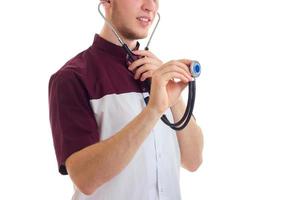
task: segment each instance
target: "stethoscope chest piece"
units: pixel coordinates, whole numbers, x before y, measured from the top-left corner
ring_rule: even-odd
[[[201,66],[199,62],[197,61],[192,61],[191,66],[190,64],[190,69],[191,75],[195,78],[199,77],[201,73]]]

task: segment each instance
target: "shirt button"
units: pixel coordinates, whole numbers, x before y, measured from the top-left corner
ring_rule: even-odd
[[[163,192],[163,188],[161,186],[160,191],[162,194]]]
[[[142,87],[142,91],[145,92],[146,90],[146,88],[144,87]]]

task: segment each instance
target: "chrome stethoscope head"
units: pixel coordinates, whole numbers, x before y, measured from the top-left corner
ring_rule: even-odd
[[[121,44],[122,46],[126,45],[127,46],[120,36],[116,29],[110,21],[105,17],[101,11],[101,4],[105,3],[106,2],[111,2],[108,0],[101,0],[98,5],[98,11],[99,13],[105,21],[110,27]],[[160,14],[157,12],[158,19],[154,28],[152,32],[145,48],[145,50],[149,50],[149,46],[153,36],[155,32],[160,21]]]

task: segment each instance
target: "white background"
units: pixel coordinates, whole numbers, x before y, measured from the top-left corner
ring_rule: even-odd
[[[223,1],[219,0],[202,1],[188,0],[161,0],[160,12],[162,16],[161,23],[150,47],[155,54],[165,61],[173,59],[187,58],[199,60],[203,68],[203,73],[197,81],[197,94],[194,113],[198,123],[203,128],[205,142],[204,151],[204,162],[197,172],[191,173],[182,168],[181,172],[182,199],[195,200],[204,200],[226,199],[230,200],[277,199],[300,200],[300,108],[299,104],[300,30],[300,8],[296,0],[254,0],[250,1],[236,0]],[[48,117],[48,82],[50,75],[60,68],[69,59],[90,46],[95,33],[100,32],[103,21],[97,12],[97,0],[90,1],[78,0],[57,0],[47,1],[28,0],[24,1],[1,1],[0,10],[1,33],[0,42],[0,88],[1,94],[0,113],[1,121],[0,130],[1,164],[0,177],[1,199],[70,199],[73,191],[72,185],[68,176],[62,176],[58,173]]]

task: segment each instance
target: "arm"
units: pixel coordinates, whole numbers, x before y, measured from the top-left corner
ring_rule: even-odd
[[[202,131],[201,129],[196,123],[195,118],[191,117],[190,121],[184,129],[177,131],[177,136],[180,148],[181,156],[181,163],[184,168],[192,172],[197,170],[200,165],[201,165],[202,161],[203,139]],[[180,100],[174,106],[170,107],[174,119],[174,123],[180,120],[184,113],[186,108],[187,107],[181,97]]]
[[[99,186],[108,181],[122,171],[122,169],[126,167],[135,154],[139,147],[147,137],[154,126],[161,116],[161,113],[156,112],[155,110],[147,106],[144,110],[122,129],[112,137],[87,147],[69,156],[66,162],[67,170],[72,180],[79,190],[88,195],[92,194]]]

